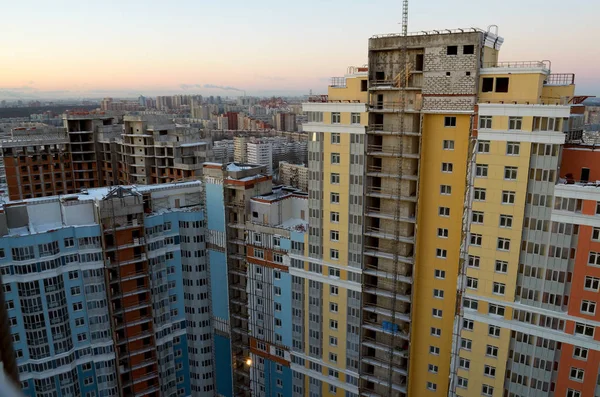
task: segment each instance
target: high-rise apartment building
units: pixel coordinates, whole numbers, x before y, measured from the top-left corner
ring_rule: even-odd
[[[203,197],[200,181],[177,184],[89,189],[87,193],[11,202],[3,206],[0,245],[3,288],[23,391],[28,396],[52,395],[115,396],[214,395],[214,380],[209,273],[207,266]]]
[[[248,162],[252,164],[256,164],[265,165],[267,168],[267,173],[272,176],[273,172],[273,147],[272,143],[266,140],[257,139],[247,143],[247,154]]]

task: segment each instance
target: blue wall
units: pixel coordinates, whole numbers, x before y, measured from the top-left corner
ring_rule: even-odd
[[[283,344],[289,348],[292,346],[292,318],[291,295],[292,288],[291,283],[291,277],[289,273],[284,272],[280,272],[281,279],[273,279],[274,287],[281,287],[281,296],[277,296],[273,293],[273,298],[274,302],[280,303],[282,308],[281,312],[275,311],[273,312],[276,317],[281,319],[282,323],[282,327],[275,327],[275,332],[276,332],[282,335]]]
[[[232,356],[230,342],[228,338],[215,334],[214,337],[215,355],[216,381],[217,393],[227,397],[233,397],[232,370]]]
[[[223,189],[223,185],[207,183],[205,186],[206,195],[207,221],[208,221],[207,225],[208,229],[221,232],[225,232],[225,213]]]
[[[212,250],[208,250],[210,263],[210,271],[212,299],[212,310],[214,316],[224,321],[229,322],[228,305],[228,280],[226,258],[225,254],[221,252]]]
[[[278,392],[285,397],[292,395],[292,370],[288,367],[282,365],[282,373],[277,372],[277,363],[268,359],[264,359],[265,385],[266,390],[265,391],[266,396],[276,397]],[[281,381],[282,387],[277,387],[277,378]]]

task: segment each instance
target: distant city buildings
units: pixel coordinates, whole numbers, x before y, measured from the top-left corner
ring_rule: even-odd
[[[291,186],[296,188],[304,192],[308,192],[308,167],[304,164],[293,164],[286,161],[279,161],[278,180],[279,183],[285,186]]]

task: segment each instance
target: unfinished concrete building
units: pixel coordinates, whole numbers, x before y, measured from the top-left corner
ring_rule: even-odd
[[[19,127],[13,129],[11,135],[2,141],[2,153],[4,161],[6,176],[10,199],[14,200],[71,193],[75,191],[72,160],[69,148],[69,138],[63,128],[46,127],[42,128],[35,127],[31,128]]]
[[[125,116],[124,124],[118,124],[112,115],[92,112],[71,112],[64,115],[64,128],[16,129],[11,136],[3,141],[3,156],[8,169],[7,182],[10,199],[20,199],[78,192],[88,188],[126,184],[156,184],[198,178],[202,171],[202,163],[213,159],[211,143],[201,139],[199,129],[184,125],[178,125],[163,116],[134,114]]]

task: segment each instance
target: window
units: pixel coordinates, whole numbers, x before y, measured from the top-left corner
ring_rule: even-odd
[[[482,235],[473,233],[471,233],[470,236],[470,245],[475,246],[481,246],[482,244]]]
[[[518,142],[507,142],[506,153],[507,155],[511,155],[515,156],[519,155],[520,151],[520,143]]]
[[[432,391],[436,391],[437,389],[437,385],[435,383],[431,382],[428,381],[427,384],[427,389]]]
[[[586,276],[585,278],[584,285],[584,289],[597,292],[600,288],[600,278],[598,278],[590,276]]]
[[[464,338],[461,338],[461,345],[460,345],[462,349],[470,351],[472,347],[472,340]]]
[[[442,228],[438,228],[437,233],[438,237],[443,238],[448,238],[449,233],[448,229]]]
[[[282,306],[281,303],[276,302],[275,301],[274,306],[275,311],[280,311],[282,310]]]
[[[437,373],[438,373],[438,365],[428,364],[428,372],[436,374]]]
[[[495,377],[496,372],[496,368],[492,366],[486,365],[484,367],[484,375],[490,377]]]
[[[479,119],[479,127],[480,129],[485,128],[492,128],[492,116],[480,116]]]
[[[364,92],[368,91],[368,80],[361,80],[361,91]]]
[[[512,167],[506,166],[504,170],[504,179],[509,180],[516,180],[517,178],[517,174],[518,168],[516,167]]]
[[[329,393],[334,394],[338,393],[337,392],[337,387],[333,385],[329,385]]]
[[[597,201],[596,208],[596,212],[594,213],[599,214],[600,214],[600,200],[598,203]]]
[[[71,287],[71,295],[75,296],[76,295],[80,295],[81,291],[80,287],[78,286],[74,286],[76,287]]]
[[[339,241],[339,231],[331,230],[330,233],[330,238],[331,240],[336,242]]]
[[[496,282],[494,282],[493,285],[493,293],[499,295],[504,295],[505,293],[505,284]]]
[[[477,201],[485,201],[486,199],[486,189],[484,188],[474,188],[474,200]]]
[[[467,288],[476,290],[478,287],[478,278],[468,277],[467,276],[466,283]]]
[[[439,216],[449,217],[450,215],[450,208],[448,207],[439,207]]]
[[[361,120],[360,113],[351,113],[351,123],[354,124],[360,124]]]
[[[282,287],[275,286],[274,289],[274,295],[277,296],[281,296],[282,291],[281,288]]]
[[[331,203],[334,204],[339,204],[340,202],[340,197],[339,193],[331,193],[330,195]]]
[[[594,227],[592,231],[592,240],[599,241],[600,239],[600,228]]]
[[[66,248],[75,246],[74,245],[74,238],[70,237],[71,238],[65,238],[64,241],[64,245]]]
[[[482,81],[482,92],[493,92],[493,87],[494,79],[492,78],[483,78]]]
[[[436,318],[441,318],[443,314],[443,311],[440,309],[433,308],[432,311],[432,316]]]
[[[434,273],[434,277],[438,279],[445,279],[445,271],[443,270],[435,269]]]
[[[509,117],[509,130],[521,130],[522,128],[522,117]]]
[[[430,335],[438,337],[442,336],[441,335],[441,329],[435,327],[431,327],[430,330]]]
[[[460,357],[459,360],[459,366],[461,369],[468,370],[470,369],[470,360]]]
[[[338,173],[331,173],[330,178],[331,185],[332,184],[339,184],[340,182],[340,174]]]
[[[505,228],[512,228],[512,224],[513,218],[511,215],[507,215],[501,214],[500,217],[500,221],[499,223],[500,227]]]
[[[581,323],[576,323],[575,326],[575,330],[574,334],[577,335],[581,335],[589,337],[593,337],[595,329],[594,326]]]
[[[584,370],[579,368],[571,367],[570,370],[570,379],[573,380],[580,382],[583,382],[584,376]]]
[[[340,164],[340,154],[338,153],[331,153],[331,164]]]
[[[488,328],[488,335],[494,337],[500,337],[501,329],[502,328],[493,325],[489,325]]]
[[[495,92],[504,93],[508,93],[509,83],[509,78],[505,77],[499,77],[497,78],[496,79],[496,87]]]
[[[573,350],[573,358],[579,359],[582,360],[587,360],[588,354],[588,349],[586,348],[575,346]]]
[[[454,150],[454,140],[443,140],[443,150]]]
[[[335,260],[339,260],[339,251],[336,249],[330,249],[330,259]]]
[[[276,280],[280,280],[281,278],[281,272],[277,270],[274,270],[273,275],[274,275],[274,279]],[[279,254],[274,254],[277,255],[282,256]],[[274,261],[277,262],[282,262],[280,261]]]
[[[329,344],[332,346],[336,346],[338,345],[338,341],[337,337],[330,336],[329,339]]]
[[[337,363],[338,359],[337,361],[337,354],[331,353],[329,353],[329,361],[334,362],[332,363]]]
[[[334,124],[339,124],[341,121],[341,114],[338,112],[332,112],[331,115],[331,123]]]
[[[466,298],[464,298],[463,301],[463,307],[466,309],[477,310],[478,308],[478,301],[474,299]]]
[[[8,310],[13,309],[15,308],[14,303],[14,301],[10,300],[6,300],[5,303],[5,305]]]
[[[434,299],[435,298],[443,299],[444,297],[444,291],[439,289],[434,289],[433,292]]]
[[[600,253],[596,252],[590,251],[588,257],[588,263],[589,265],[600,266]]]
[[[338,329],[338,324],[337,320],[330,320],[330,328],[336,330]]]
[[[458,46],[448,46],[447,49],[447,55],[457,55],[458,53]]]
[[[457,387],[466,388],[468,388],[468,380],[465,378],[459,376],[458,378],[457,376]]]
[[[516,193],[512,191],[503,191],[502,194],[502,203],[505,204],[514,204],[515,202]]]
[[[468,262],[468,267],[477,268],[481,267],[480,266],[480,257],[478,256],[469,255]]]
[[[477,152],[480,154],[486,154],[490,152],[490,142],[488,141],[478,141]]]
[[[486,350],[486,355],[492,357],[497,357],[498,355],[498,347],[490,345],[487,345]]]
[[[453,165],[452,163],[448,163],[444,162],[443,164],[442,162],[442,172],[447,173],[452,173],[453,171]]]
[[[464,45],[463,48],[463,54],[467,55],[470,54],[474,54],[475,45]]]
[[[452,186],[448,185],[440,185],[440,194],[445,195],[443,196],[448,196],[452,194]]]
[[[484,213],[479,211],[473,211],[472,214],[472,223],[479,224],[483,224],[484,222]]]
[[[338,295],[339,291],[337,286],[335,286],[331,285],[330,288],[330,294],[336,296]]]
[[[456,117],[454,116],[447,116],[445,117],[444,118],[444,126],[447,127],[456,127]]]
[[[439,258],[446,259],[447,257],[447,250],[438,248],[437,250],[436,248],[436,256]]]
[[[338,223],[339,223],[340,216],[339,212],[330,212],[330,218],[331,222]]]
[[[260,259],[264,259],[264,251],[261,249],[254,249],[253,256],[256,258]]]
[[[567,389],[566,397],[582,397],[581,392],[576,390],[570,389],[571,388]]]
[[[440,353],[440,348],[436,346],[430,346],[429,349],[429,353],[435,355],[439,355]]]
[[[587,314],[589,315],[593,315],[595,314],[596,306],[596,302],[593,301],[583,300],[582,299],[580,309],[581,313]]]
[[[334,277],[340,278],[340,270],[335,268],[329,267],[329,276]]]
[[[484,164],[477,164],[476,167],[476,177],[485,178],[488,176],[488,165]]]
[[[486,384],[483,384],[482,387],[482,395],[487,396],[493,396],[494,390],[495,389],[491,386]]]
[[[505,312],[505,307],[500,305],[492,304],[490,303],[488,307],[488,310],[489,314],[500,316],[504,316]]]
[[[473,331],[474,327],[474,324],[473,320],[465,319],[463,319],[463,328],[464,330]]]

